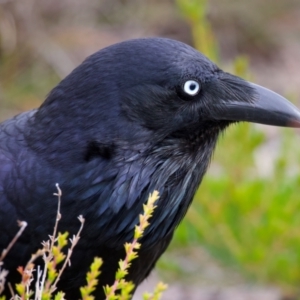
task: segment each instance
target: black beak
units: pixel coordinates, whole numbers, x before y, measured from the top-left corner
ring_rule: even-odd
[[[217,109],[212,113],[214,118],[231,121],[245,121],[270,125],[288,127],[300,127],[300,110],[286,99],[278,94],[264,87],[248,82],[243,83],[248,85],[248,91],[251,91],[251,95],[248,95],[249,99],[241,99],[243,97],[238,97],[239,99],[234,99],[234,97],[222,101],[222,109]],[[230,93],[228,93],[226,97],[230,97]],[[243,98],[248,97],[244,93]]]

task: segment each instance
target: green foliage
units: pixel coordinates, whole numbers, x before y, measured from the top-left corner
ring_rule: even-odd
[[[133,241],[124,245],[126,254],[125,260],[120,260],[119,264],[119,268],[117,271],[114,284],[111,286],[105,286],[104,288],[107,300],[129,300],[132,296],[132,292],[135,286],[132,282],[126,282],[126,276],[130,268],[132,261],[138,257],[138,251],[142,245],[138,241],[143,235],[145,230],[149,225],[148,219],[149,220],[153,214],[155,208],[156,208],[155,204],[159,197],[158,192],[154,191],[149,197],[147,203],[143,205],[143,209],[144,213],[139,216],[139,224],[135,226],[134,235]],[[160,299],[162,291],[166,289],[166,285],[159,283],[156,288],[153,295],[148,293],[144,295],[145,299]]]
[[[153,294],[149,293],[144,293],[143,296],[143,300],[159,300],[161,298],[163,291],[165,291],[167,289],[167,285],[166,285],[161,282],[159,282],[155,288]]]
[[[17,294],[16,299],[31,300],[35,292],[35,299],[44,300],[63,300],[65,295],[62,291],[56,291],[58,282],[61,276],[70,260],[73,250],[79,241],[81,232],[85,221],[82,215],[78,217],[81,225],[76,235],[70,239],[71,245],[66,254],[64,252],[66,246],[68,246],[68,232],[62,233],[57,232],[61,215],[60,210],[62,193],[57,183],[57,188],[58,192],[54,194],[58,197],[58,206],[55,224],[53,234],[49,236],[49,240],[42,243],[43,248],[34,253],[24,268],[19,266],[18,270],[22,277],[21,282],[15,285]],[[141,247],[139,241],[143,236],[145,229],[150,225],[149,220],[152,216],[159,196],[158,192],[154,191],[148,198],[147,203],[143,205],[143,214],[139,215],[139,223],[135,227],[133,241],[124,244],[126,255],[124,259],[119,261],[119,268],[116,273],[115,277],[115,281],[112,286],[105,286],[104,289],[107,300],[130,300],[135,286],[133,283],[126,280],[132,261],[138,257],[138,251]],[[91,265],[90,270],[86,276],[87,284],[83,287],[77,287],[80,289],[82,300],[94,300],[95,298],[92,294],[98,284],[98,278],[102,262],[101,258],[96,257]],[[153,294],[147,293],[143,294],[143,299],[150,300],[159,300],[167,285],[159,282],[155,288]],[[24,230],[23,227],[17,234],[8,248],[3,250],[0,259],[0,266],[5,256]],[[8,271],[0,269],[0,275],[1,279],[0,286],[0,294],[2,293]],[[43,257],[44,264],[44,268],[42,271],[39,266],[35,268],[35,260],[39,257]],[[36,278],[37,282],[35,286],[35,291],[31,291],[31,282]],[[6,300],[5,296],[0,296],[0,300]]]
[[[271,141],[262,130],[251,124],[240,124],[232,126],[224,133],[225,139],[221,138],[214,157],[212,166],[196,195],[192,206],[189,211],[185,220],[179,227],[175,235],[173,246],[188,246],[198,244],[203,245],[215,257],[227,264],[235,266],[253,279],[278,285],[287,293],[296,294],[300,292],[299,286],[300,280],[300,236],[298,228],[300,227],[300,173],[299,166],[300,161],[299,138],[292,129],[281,130],[277,135],[279,153],[272,163],[274,169],[266,176],[262,175],[264,167],[255,162],[254,156],[264,147],[269,147],[267,151],[272,151],[274,147],[265,145]],[[177,0],[178,6],[191,25],[194,32],[201,28],[206,32],[194,35],[196,47],[209,57],[216,61],[217,45],[211,42],[213,34],[205,16],[207,1],[199,0],[183,1]],[[237,57],[230,68],[231,72],[248,79],[250,75],[248,69],[248,61],[245,56]],[[263,159],[269,158],[267,153]]]
[[[91,265],[90,270],[87,274],[86,278],[87,284],[86,286],[80,288],[81,296],[82,296],[82,300],[94,300],[94,296],[91,295],[92,293],[96,288],[98,284],[98,280],[97,278],[100,274],[100,268],[103,262],[101,258],[95,257],[93,262]]]
[[[274,163],[274,170],[269,177],[261,177],[258,171],[259,166],[254,167],[253,153],[263,145],[264,139],[261,132],[248,124],[232,128],[226,134],[226,138],[221,141],[215,156],[215,160],[221,169],[218,175],[209,173],[196,195],[193,205],[185,221],[179,228],[176,234],[176,242],[189,244],[198,242],[203,245],[216,257],[227,263],[234,264],[254,279],[278,285],[288,292],[298,292],[298,285],[300,281],[300,235],[298,231],[300,224],[300,203],[298,195],[300,194],[300,179],[299,164],[295,164],[287,152],[294,152],[299,139],[290,132],[281,144],[281,153]],[[300,154],[297,150],[294,156],[298,156],[297,162],[299,162]],[[293,174],[290,173],[293,167]],[[238,142],[242,140],[242,145]]]
[[[206,0],[176,0],[179,10],[189,23],[191,27],[192,33],[194,40],[195,47],[216,63],[219,61],[218,49],[216,40],[211,28],[210,23],[208,22],[206,17],[208,1]]]
[[[62,193],[57,183],[56,185],[58,192],[54,194],[58,197],[58,205],[56,219],[53,234],[49,236],[49,240],[42,243],[43,247],[33,254],[25,267],[19,267],[18,270],[22,278],[20,283],[15,286],[17,293],[13,299],[31,300],[34,294],[36,300],[64,300],[65,293],[61,291],[57,291],[57,284],[61,276],[70,260],[72,253],[80,238],[80,235],[84,225],[85,219],[81,216],[78,217],[81,225],[77,233],[70,240],[70,246],[66,254],[63,253],[64,248],[68,245],[68,233],[57,233],[59,222],[61,218],[60,210]],[[143,205],[143,214],[139,214],[139,224],[136,225],[132,242],[125,243],[124,247],[126,254],[124,260],[119,260],[119,268],[116,273],[115,277],[115,281],[112,286],[103,286],[107,300],[130,300],[135,286],[133,283],[126,280],[126,276],[133,260],[138,257],[138,251],[142,245],[138,241],[142,238],[145,230],[149,225],[149,219],[152,217],[159,195],[158,191],[154,191],[148,198],[147,203]],[[86,276],[87,285],[79,288],[82,296],[81,300],[94,300],[95,298],[92,294],[98,285],[98,281],[97,277],[101,274],[100,269],[103,262],[101,258],[95,257]],[[150,300],[159,300],[167,286],[160,282],[156,286],[153,294],[147,293],[143,294],[143,299]],[[0,266],[5,256],[16,241],[20,236],[27,224],[26,222],[19,222],[22,227],[8,248],[4,249],[0,258]],[[0,295],[3,291],[8,272],[0,268]],[[44,263],[44,270],[42,271],[39,266],[35,269],[35,260],[42,255]],[[31,284],[35,277],[37,281],[34,293],[31,289]],[[6,300],[5,296],[0,296],[0,300]],[[60,262],[63,265],[58,269]]]

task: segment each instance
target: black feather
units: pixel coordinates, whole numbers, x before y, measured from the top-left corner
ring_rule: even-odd
[[[15,269],[20,265],[25,265],[31,255],[50,234],[54,225],[57,203],[55,196],[55,184],[59,183],[63,192],[59,230],[76,233],[79,225],[76,217],[82,213],[86,220],[81,239],[75,249],[72,264],[63,275],[58,287],[66,292],[66,299],[76,299],[80,298],[79,287],[85,284],[85,274],[94,256],[101,256],[104,260],[99,285],[95,293],[96,299],[104,299],[102,286],[113,283],[119,260],[124,257],[123,244],[133,239],[133,232],[143,205],[152,191],[158,190],[160,194],[158,205],[143,239],[139,258],[134,261],[127,278],[137,285],[147,276],[171,240],[174,230],[184,216],[207,169],[219,134],[230,124],[232,120],[219,120],[211,113],[225,110],[227,99],[252,103],[255,99],[253,90],[247,82],[223,72],[205,57],[191,47],[176,41],[158,38],[127,41],[104,49],[91,56],[54,88],[39,109],[24,113],[0,125],[0,249],[5,247],[17,231],[16,220],[28,221],[28,227],[5,260],[4,267],[10,269],[8,280],[14,284],[20,279]],[[197,80],[202,89],[197,96],[184,96],[183,83],[190,79]]]

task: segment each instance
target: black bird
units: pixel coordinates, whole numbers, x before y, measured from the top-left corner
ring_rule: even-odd
[[[96,299],[104,299],[102,284],[112,284],[119,261],[124,255],[123,244],[133,238],[133,231],[148,195],[156,189],[160,194],[158,205],[144,238],[139,257],[132,265],[128,278],[138,285],[147,277],[170,242],[175,229],[184,216],[206,171],[219,135],[227,127],[234,122],[246,121],[279,126],[300,127],[300,111],[281,96],[269,90],[222,71],[204,56],[189,46],[174,40],[159,38],[149,38],[126,41],[103,49],[88,58],[52,90],[40,108],[19,115],[0,124],[0,249],[5,248],[17,231],[17,220],[25,220],[30,224],[6,258],[4,267],[10,270],[8,280],[14,284],[20,279],[14,270],[20,265],[24,265],[33,253],[53,230],[58,199],[52,195],[58,182],[63,192],[60,231],[77,232],[79,225],[76,217],[81,214],[86,218],[86,224],[72,258],[72,266],[67,269],[60,282],[59,289],[65,290],[67,299],[80,299],[79,287],[85,284],[85,274],[94,256],[101,256],[104,261],[99,287],[95,292]]]

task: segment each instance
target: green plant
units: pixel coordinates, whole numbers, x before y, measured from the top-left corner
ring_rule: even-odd
[[[149,225],[148,221],[151,217],[156,206],[153,204],[158,200],[159,196],[157,190],[152,194],[150,194],[147,203],[143,205],[144,214],[140,215],[139,224],[135,228],[133,241],[125,244],[125,248],[126,256],[124,260],[120,260],[119,264],[119,268],[116,274],[115,283],[111,286],[105,286],[105,292],[108,300],[127,300],[131,298],[131,295],[134,288],[134,283],[126,281],[126,276],[128,273],[132,260],[136,259],[138,256],[137,250],[140,249],[141,245],[138,241],[143,235],[144,231]],[[162,283],[159,283],[156,288],[153,294],[148,293],[144,295],[144,299],[149,300],[159,300],[161,293],[168,287]]]
[[[180,11],[190,25],[194,42],[196,48],[203,53],[212,60],[217,63],[219,60],[219,51],[216,39],[213,33],[211,26],[206,17],[207,11],[208,0],[176,0],[177,5]]]
[[[271,172],[266,176],[261,174],[264,167],[255,162],[255,152],[259,157],[259,153],[265,146],[270,153],[275,148],[267,145],[271,140],[259,127],[249,124],[240,124],[232,127],[225,132],[226,137],[220,141],[214,156],[212,167],[205,178],[184,221],[179,227],[175,235],[173,246],[189,246],[197,244],[205,247],[215,257],[228,265],[237,267],[240,271],[254,280],[274,284],[282,288],[285,293],[291,295],[299,295],[300,269],[300,206],[299,196],[300,192],[300,161],[299,138],[293,130],[282,130],[276,134],[277,146],[277,155],[271,163]],[[196,46],[209,57],[214,58],[217,45],[211,46],[211,41],[202,37],[213,35],[205,19],[206,1],[199,0],[183,1],[178,0],[179,6],[185,17],[189,20],[193,30],[199,27],[208,28],[207,34],[194,35]],[[231,72],[243,77],[250,77],[247,58],[238,56],[229,68]],[[198,11],[198,16],[192,8]]]
[[[281,153],[274,163],[274,170],[269,177],[261,177],[254,165],[252,151],[259,149],[263,142],[260,132],[251,126],[242,126],[238,129],[234,128],[228,132],[217,151],[215,160],[221,165],[222,170],[218,176],[209,173],[195,197],[194,203],[185,221],[181,226],[176,234],[177,239],[183,239],[182,230],[185,235],[184,240],[185,244],[194,243],[199,243],[206,247],[213,255],[228,264],[233,264],[253,279],[278,285],[287,293],[294,294],[299,292],[298,284],[300,280],[300,235],[298,231],[300,224],[300,204],[298,196],[300,192],[299,151],[297,160],[289,160],[286,152],[294,148],[299,140],[290,133],[288,139],[282,142],[284,146]],[[239,146],[236,142],[240,133],[244,133],[243,144]],[[291,169],[294,165],[294,174],[290,174]],[[197,233],[197,241],[194,237],[193,231]],[[220,150],[225,148],[227,155]],[[191,240],[186,235],[189,231]],[[235,145],[234,149],[229,147]]]
[[[70,261],[72,253],[80,238],[80,234],[83,228],[85,220],[81,215],[78,218],[80,222],[80,227],[77,233],[70,240],[71,244],[66,255],[63,250],[68,244],[68,233],[58,233],[58,227],[61,216],[60,210],[62,193],[58,184],[56,185],[58,192],[54,194],[58,197],[58,208],[53,232],[48,241],[42,243],[43,247],[33,254],[25,267],[19,267],[18,270],[22,277],[21,283],[16,284],[17,294],[13,295],[13,299],[20,300],[30,300],[34,296],[34,300],[64,300],[65,295],[63,291],[57,291],[57,284],[62,274]],[[107,300],[129,300],[135,287],[133,283],[126,280],[127,275],[132,261],[138,257],[138,251],[142,245],[138,242],[142,237],[146,228],[149,226],[149,221],[156,207],[155,204],[159,197],[158,191],[154,191],[148,198],[147,202],[143,206],[143,213],[139,217],[139,224],[135,226],[133,241],[129,242],[124,245],[126,254],[124,260],[120,260],[119,264],[119,268],[116,274],[114,285],[104,287]],[[98,278],[102,262],[101,258],[95,257],[89,271],[86,276],[87,284],[83,287],[77,287],[80,289],[82,300],[94,300],[95,298],[92,294],[98,284]],[[154,293],[145,293],[142,299],[149,300],[159,300],[167,286],[160,281],[155,288]],[[20,230],[7,248],[3,250],[0,259],[0,267],[6,255],[27,226],[27,222],[20,222]],[[6,277],[8,273],[5,269],[0,269],[0,295],[3,291]],[[35,262],[38,257],[42,257],[44,262],[43,271],[39,265],[35,267]],[[31,284],[35,276],[36,278],[35,290],[31,290]],[[1,296],[0,300],[6,300],[5,296]]]

